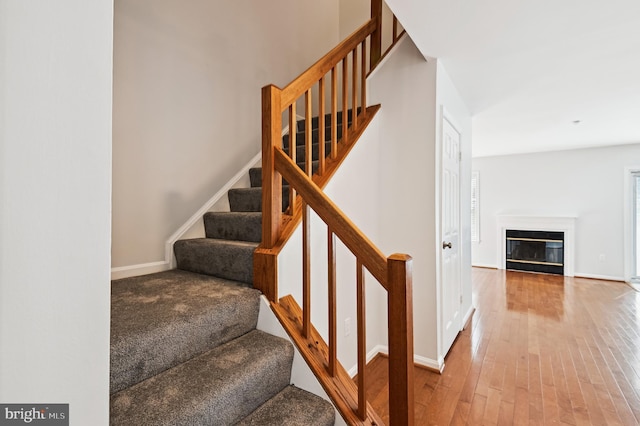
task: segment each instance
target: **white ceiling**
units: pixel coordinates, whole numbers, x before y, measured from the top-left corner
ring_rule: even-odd
[[[424,55],[439,58],[465,100],[473,116],[473,156],[483,156],[634,143],[640,143],[640,0],[388,0]]]

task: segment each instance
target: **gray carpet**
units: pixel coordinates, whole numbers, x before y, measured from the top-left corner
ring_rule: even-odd
[[[111,393],[119,391],[189,359],[203,352],[242,335],[256,328],[259,305],[259,291],[219,278],[177,270],[120,280],[112,282],[111,325],[111,358],[110,381]]]
[[[110,425],[233,425],[315,425],[326,426],[334,424],[335,411],[332,405],[317,396],[290,385],[293,348],[289,341],[256,330],[260,293],[251,286],[253,279],[253,253],[261,240],[261,168],[250,170],[251,188],[230,190],[228,194],[231,212],[206,213],[204,219],[206,238],[176,241],[174,248],[178,269],[160,273],[112,281],[111,330]],[[288,205],[288,186],[283,186],[283,210]],[[305,154],[298,148],[301,158]],[[312,163],[316,170],[318,162]]]
[[[206,238],[218,239],[235,240],[251,242],[261,242],[261,230],[262,212],[209,212],[204,215],[204,221]]]
[[[177,366],[148,380],[114,395],[111,403],[112,425],[232,424],[239,421],[289,384],[293,349],[289,341],[255,330],[243,336]]]
[[[315,395],[295,387],[296,386],[288,386],[275,396],[266,402],[249,416],[238,423],[239,426],[258,426],[275,425],[288,426],[311,425],[333,425],[335,421],[335,416],[333,408],[329,403],[323,400],[319,400]]]
[[[179,269],[223,278],[251,284],[253,280],[253,254],[259,243],[205,238],[178,240],[174,245],[174,251]]]

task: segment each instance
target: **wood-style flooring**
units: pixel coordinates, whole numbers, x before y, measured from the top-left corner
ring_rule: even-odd
[[[459,335],[446,358],[442,375],[420,368],[415,368],[416,425],[495,425],[640,425],[640,295],[625,283],[473,268],[473,300],[476,311],[464,330]],[[384,420],[388,423],[387,358],[378,356],[368,366],[368,399]]]

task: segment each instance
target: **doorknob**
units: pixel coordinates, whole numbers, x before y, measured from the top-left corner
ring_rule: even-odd
[[[448,242],[443,242],[442,247],[443,245],[443,249],[449,248],[450,250],[452,247],[452,243],[450,242],[446,243]]]

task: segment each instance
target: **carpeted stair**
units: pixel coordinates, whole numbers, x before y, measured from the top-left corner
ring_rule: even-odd
[[[230,212],[209,212],[204,215],[205,238],[176,241],[174,248],[178,269],[160,273],[112,281],[111,331],[110,420],[111,425],[308,425],[334,425],[334,408],[329,402],[290,384],[293,347],[287,340],[256,330],[260,293],[252,288],[253,253],[261,238],[261,168],[250,170],[251,188],[229,190]],[[297,135],[298,165],[304,169],[304,136]],[[317,168],[318,140],[316,117],[314,121],[314,168]],[[288,186],[283,185],[283,211],[288,205]],[[297,131],[303,132],[306,124],[298,122]],[[282,143],[288,150],[288,135]],[[326,120],[328,137],[330,120]]]

